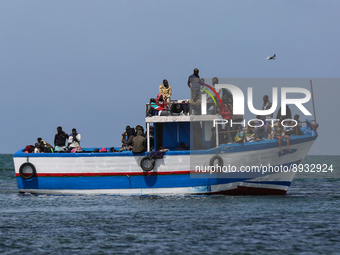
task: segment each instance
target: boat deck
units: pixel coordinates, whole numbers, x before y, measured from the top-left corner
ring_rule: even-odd
[[[176,122],[191,122],[208,121],[212,121],[216,119],[222,119],[222,116],[220,115],[193,115],[187,116],[189,115],[179,116],[172,116],[168,115],[170,116],[158,116],[146,117],[145,120],[146,123],[157,123]]]

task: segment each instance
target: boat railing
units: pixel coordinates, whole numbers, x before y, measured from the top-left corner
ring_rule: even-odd
[[[236,129],[234,130],[228,130],[218,131],[219,134],[230,133],[236,133],[239,131]],[[250,126],[251,129],[256,130],[260,130],[268,128],[272,128],[274,126],[270,125],[266,127],[262,126],[263,127],[255,127]],[[296,134],[297,136],[298,134],[298,130],[299,132],[298,128],[295,128]],[[247,126],[240,131],[245,131],[248,127],[249,125]],[[306,123],[306,121],[301,121],[298,123]],[[315,120],[311,120],[311,122],[316,122]],[[217,124],[220,125],[222,124]],[[296,127],[295,125],[294,127]]]
[[[166,116],[164,117],[173,116],[177,116],[182,115],[189,116],[193,114],[193,113],[191,110],[192,106],[191,108],[190,101],[188,100],[171,100],[171,102],[170,103],[166,103],[166,110],[160,110],[162,111],[159,116]],[[215,104],[213,103],[208,102],[207,105],[209,110],[208,111],[207,115],[214,115],[218,114],[217,108],[213,105]],[[171,109],[172,105],[182,105],[182,114],[180,113],[175,113],[171,112]],[[146,105],[146,117],[152,117],[150,113],[149,112],[151,109],[151,104],[149,103],[147,104]],[[158,113],[160,112],[159,110]]]

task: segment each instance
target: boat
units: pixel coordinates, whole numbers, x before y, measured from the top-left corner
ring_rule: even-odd
[[[131,151],[110,152],[110,148],[106,148],[109,152],[93,152],[95,148],[83,148],[82,152],[68,153],[26,153],[24,149],[18,150],[14,155],[15,172],[18,189],[20,193],[66,195],[80,194],[95,195],[213,195],[221,194],[228,195],[284,195],[288,190],[297,171],[297,165],[301,163],[318,136],[309,134],[290,137],[290,150],[284,149],[280,151],[277,140],[265,140],[241,143],[220,144],[218,125],[216,125],[216,147],[210,148],[211,129],[215,120],[223,119],[221,115],[217,113],[195,115],[190,112],[176,116],[168,113],[164,116],[151,116],[147,113],[151,104],[147,104],[145,120],[146,124],[147,150],[137,155]],[[188,151],[178,147],[182,141],[188,145]],[[150,137],[151,126],[154,132],[153,143]],[[286,140],[281,145],[286,149]]]

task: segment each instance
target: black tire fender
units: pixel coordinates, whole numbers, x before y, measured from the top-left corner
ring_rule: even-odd
[[[29,179],[33,178],[36,174],[36,170],[35,166],[31,163],[29,162],[25,162],[27,163],[24,163],[20,166],[19,171],[20,176],[24,179]],[[25,167],[30,167],[32,169],[32,173],[29,175],[28,175],[23,172]]]
[[[144,156],[146,157],[143,157],[140,164],[141,164],[141,168],[145,171],[150,171],[154,168],[155,162],[156,161],[149,156]],[[151,160],[152,162],[151,166],[147,167],[146,164],[147,160]]]
[[[223,167],[223,159],[219,156],[216,155],[212,157],[209,162],[209,166],[214,166],[214,162],[217,158],[218,162],[218,166]]]

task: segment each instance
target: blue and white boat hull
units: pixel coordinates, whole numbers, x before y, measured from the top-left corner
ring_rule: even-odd
[[[215,149],[199,151],[169,151],[165,153],[163,158],[155,160],[155,165],[152,171],[143,171],[140,165],[142,160],[147,154],[135,154],[131,152],[99,153],[25,153],[21,150],[14,154],[15,171],[19,192],[37,194],[84,194],[97,195],[101,194],[116,195],[174,195],[201,194],[262,195],[285,194],[291,184],[296,172],[292,169],[293,164],[299,164],[303,160],[317,136],[304,135],[291,138],[290,146],[291,152],[279,153],[278,142],[274,140],[237,144],[221,145],[216,153]],[[217,173],[213,172],[204,172],[205,166],[211,166],[211,159],[216,156],[220,157],[225,167],[232,166],[235,171]],[[20,176],[20,168],[28,162],[35,167],[34,177],[27,179]],[[267,170],[272,166],[272,171]],[[200,166],[202,171],[198,171]]]

